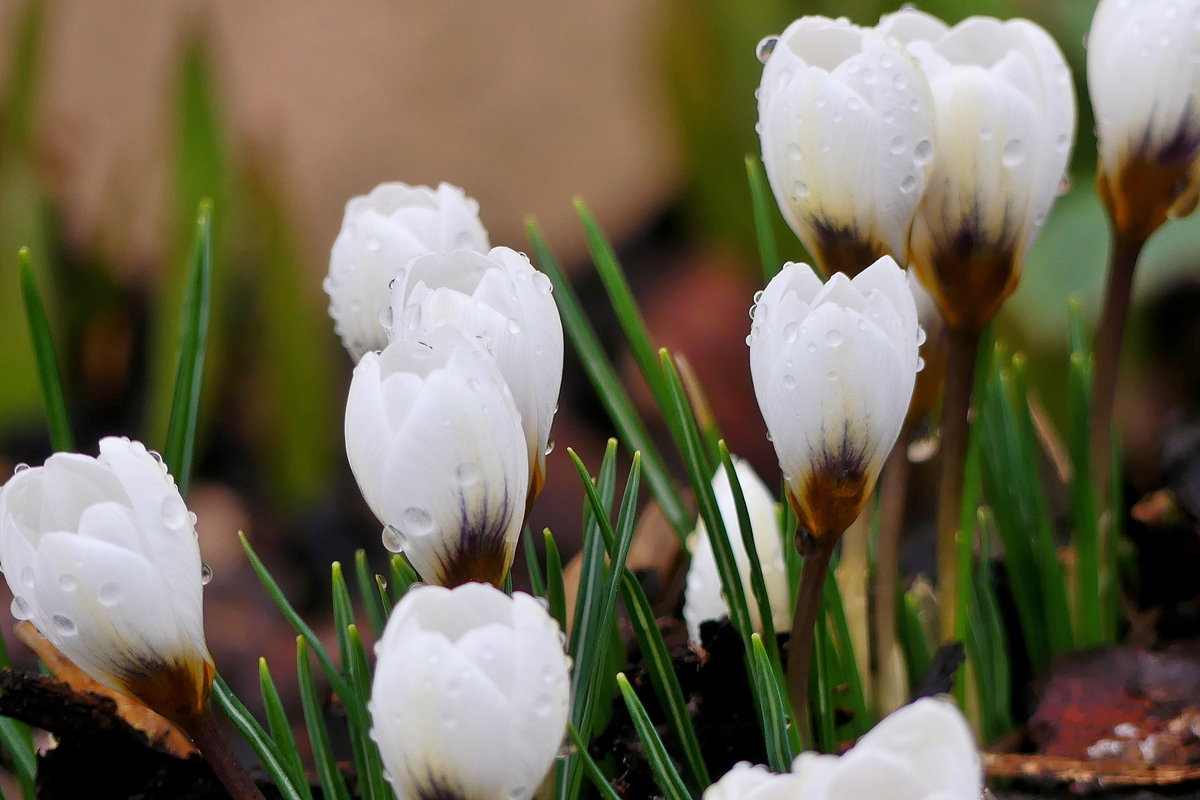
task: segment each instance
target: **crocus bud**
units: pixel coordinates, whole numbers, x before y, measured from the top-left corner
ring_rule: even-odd
[[[427,252],[447,252],[458,249],[488,252],[488,236],[478,217],[478,204],[457,187],[442,183],[436,191],[424,186],[413,187],[399,182],[379,184],[370,194],[353,198],[347,203],[341,230],[332,248],[329,272],[323,285],[331,300],[329,311],[345,347],[356,362],[367,351],[384,349],[388,341],[385,329],[390,300],[389,285],[403,267],[412,259]]]
[[[392,287],[392,337],[426,341],[433,331],[447,324],[481,340],[492,354],[521,414],[531,472],[531,499],[540,490],[545,478],[545,456],[561,383],[564,345],[562,328],[549,277],[534,269],[526,256],[504,247],[493,248],[487,255],[464,249],[447,254],[431,253],[418,258],[399,274]]]
[[[752,765],[747,762],[739,762],[715,783],[711,784],[704,792],[702,800],[801,800],[795,793],[798,785],[798,778],[792,774],[773,774],[763,765]]]
[[[791,603],[789,585],[774,497],[747,461],[734,457],[734,464],[749,514],[756,550],[769,597],[773,627],[780,631],[789,629],[791,622]],[[720,577],[710,541],[703,520],[699,520],[693,537],[694,545],[688,574],[683,612],[691,641],[700,642],[700,623],[728,615],[729,607],[723,595]],[[731,484],[723,466],[718,468],[711,483],[737,565],[756,631],[762,633],[762,624],[750,579],[750,562],[743,543]]]
[[[511,597],[489,586],[471,583],[452,590],[434,586],[414,586],[393,611],[376,649],[377,660],[369,709],[372,720],[371,735],[379,747],[386,775],[398,798],[453,798],[457,800],[529,800],[542,782],[564,740],[568,716],[569,666],[558,627],[537,599],[519,592]]]
[[[758,97],[759,125],[764,167],[783,215],[826,274],[841,271],[853,276],[882,255],[891,255],[901,263],[907,263],[907,245],[914,212],[925,188],[934,155],[932,101],[926,81],[909,53],[872,30],[815,15],[797,19],[780,35],[769,52],[760,44],[760,57],[766,58]]]
[[[1200,75],[1196,67],[1200,36],[1200,3],[1195,0],[1100,0],[1088,36],[1087,79],[1097,125],[1099,157],[1097,184],[1118,232],[1146,239],[1169,216],[1184,216],[1194,209],[1200,189]]]
[[[913,268],[908,268],[907,273],[907,282],[914,299],[918,321],[922,331],[922,341],[919,352],[922,366],[917,375],[906,423],[912,424],[920,420],[930,413],[942,395],[948,355],[948,345],[944,319],[932,295],[925,289]]]
[[[756,396],[779,460],[791,504],[804,531],[822,541],[835,540],[858,516],[899,433],[907,411],[919,362],[920,331],[913,299],[903,271],[886,255],[853,279],[836,272],[824,286],[808,264],[787,264],[770,282],[755,304],[750,338],[750,364]]]
[[[983,795],[982,765],[970,728],[960,711],[949,701],[925,697],[901,708],[885,718],[840,757],[807,752],[800,754],[792,766],[798,785],[794,797],[817,800],[860,800],[871,797],[886,797],[893,800],[975,800]]]
[[[1023,262],[1058,193],[1074,140],[1076,112],[1072,76],[1059,48],[1047,32],[1029,21],[971,17],[951,29],[933,16],[914,10],[903,10],[883,18],[877,30],[904,42],[924,70],[935,102],[935,155],[929,184],[916,213],[910,243],[910,261],[936,299],[951,329],[978,332],[1016,287]]]
[[[30,622],[71,661],[99,683],[143,701],[150,709],[185,725],[205,709],[215,671],[205,643],[202,607],[202,564],[192,518],[162,460],[138,442],[110,436],[99,441],[99,458],[73,453],[54,453],[42,467],[20,469],[0,491],[0,563],[13,596],[12,615]]]
[[[383,542],[390,551],[403,551],[424,581],[452,586],[471,581],[501,582],[511,564],[523,517],[529,473],[521,421],[510,392],[491,357],[482,348],[448,325],[433,332],[427,344],[397,339],[381,353],[366,353],[354,371],[346,407],[345,436],[348,460],[367,504],[385,526]]]

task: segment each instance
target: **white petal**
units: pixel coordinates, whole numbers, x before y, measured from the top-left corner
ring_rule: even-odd
[[[716,782],[705,790],[702,800],[797,800],[801,797],[797,793],[799,782],[795,776],[790,774],[773,774],[762,765],[751,765],[746,762],[740,762]]]
[[[363,497],[377,518],[384,519],[384,467],[391,442],[392,431],[385,405],[380,370],[380,354],[367,352],[355,367],[346,404],[344,435],[348,460]],[[420,346],[397,343],[391,347]]]

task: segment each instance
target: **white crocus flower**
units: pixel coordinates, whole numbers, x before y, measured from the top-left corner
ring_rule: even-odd
[[[796,793],[799,778],[792,774],[773,774],[763,765],[752,765],[747,762],[739,762],[716,782],[710,785],[703,793],[703,800],[801,800]]]
[[[770,491],[747,461],[734,457],[734,463],[748,511],[755,544],[769,598],[774,629],[780,632],[790,629],[791,603],[787,571],[784,559],[782,534],[777,519],[775,502]],[[689,567],[683,612],[691,641],[700,642],[700,623],[728,615],[729,607],[723,595],[720,577],[710,541],[703,520],[699,520],[693,536],[695,542]],[[756,631],[762,633],[762,626],[750,579],[750,562],[743,543],[731,483],[723,466],[718,468],[711,483],[735,558]]]
[[[885,797],[891,800],[978,800],[982,793],[982,765],[969,725],[959,710],[949,701],[925,697],[901,708],[885,718],[840,757],[807,752],[799,755],[792,766],[798,786],[793,797],[816,800],[862,800],[866,798]]]
[[[371,736],[378,745],[388,778],[398,798],[451,798],[455,800],[529,800],[542,782],[564,740],[568,716],[569,660],[563,651],[559,628],[536,598],[517,592],[511,597],[489,586],[471,583],[452,590],[433,586],[414,586],[394,609],[376,649],[377,661],[369,708],[372,720]]]
[[[824,286],[808,264],[787,264],[761,294],[754,309],[750,343],[751,370],[756,396],[782,468],[789,496],[804,531],[820,540],[838,537],[858,515],[904,422],[919,365],[918,350],[921,338],[914,301],[903,271],[886,255],[853,279],[836,272]]]
[[[540,490],[545,478],[545,456],[561,383],[564,345],[562,328],[549,277],[533,268],[526,255],[499,246],[486,254],[463,250],[445,254],[431,253],[416,259],[398,275],[392,287],[392,337],[426,341],[434,330],[449,324],[468,336],[481,339],[495,359],[522,417],[531,472],[531,500]]]
[[[346,407],[345,436],[348,460],[367,504],[385,526],[384,543],[389,550],[404,552],[424,581],[452,586],[469,581],[500,582],[510,566],[523,517],[529,474],[521,420],[510,393],[492,358],[475,342],[449,326],[435,330],[426,344],[398,339],[380,353],[366,353],[354,371]]]
[[[13,616],[29,621],[70,660],[102,685],[140,699],[151,709],[187,726],[205,709],[215,670],[205,643],[202,608],[202,563],[191,516],[162,460],[138,442],[112,436],[99,441],[99,458],[73,453],[54,453],[42,467],[20,469],[0,491],[0,561],[13,596]]]
[[[883,18],[877,30],[904,43],[920,63],[933,94],[935,109],[935,156],[929,183],[914,220],[910,244],[910,261],[919,271],[925,286],[935,294],[951,329],[978,332],[1015,288],[1025,256],[1056,199],[1075,138],[1076,106],[1070,71],[1053,37],[1034,23],[1020,19],[1006,21],[974,16],[951,28],[933,16],[914,10],[903,10]]]
[[[385,329],[390,299],[389,284],[411,259],[428,252],[448,252],[459,248],[485,252],[489,249],[488,235],[479,219],[477,202],[467,197],[461,189],[444,183],[435,189],[393,182],[378,185],[370,194],[353,198],[347,203],[341,229],[331,251],[329,272],[323,285],[330,298],[329,312],[335,323],[335,329],[355,362],[367,351],[384,349],[388,341]]]
[[[1087,78],[1098,129],[1099,161],[1098,186],[1120,232],[1147,237],[1170,215],[1187,215],[1195,206],[1200,185],[1200,3],[1196,0],[1102,0],[1097,7],[1088,38]]]
[[[917,205],[925,188],[934,155],[932,101],[926,81],[909,53],[873,30],[815,15],[797,19],[778,38],[769,52],[760,44],[760,56],[766,59],[757,100],[764,167],[784,217],[827,275],[839,270],[853,276],[884,254],[906,263],[909,232]]]

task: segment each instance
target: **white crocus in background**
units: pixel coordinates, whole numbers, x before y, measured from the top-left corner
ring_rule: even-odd
[[[995,314],[1003,300],[1015,289],[1024,258],[1053,205],[1074,143],[1076,107],[1071,73],[1057,44],[1047,32],[1030,21],[971,17],[951,29],[935,17],[915,10],[903,10],[883,18],[877,30],[904,43],[920,63],[935,101],[935,156],[929,183],[913,223],[910,258],[953,329],[979,331]]]
[[[750,342],[751,369],[756,396],[776,450],[792,504],[803,530],[817,538],[840,536],[862,509],[905,419],[919,363],[920,332],[914,302],[903,271],[886,255],[853,279],[836,272],[824,286],[808,264],[788,264],[770,282],[755,305]]]
[[[799,779],[793,774],[773,774],[763,765],[752,765],[747,762],[738,762],[716,782],[710,785],[703,793],[703,800],[803,800],[795,794]]]
[[[1200,4],[1197,0],[1102,0],[1097,7],[1088,37],[1087,77],[1097,125],[1099,158],[1098,186],[1119,232],[1146,238],[1170,215],[1188,214],[1195,206],[1200,186]]]
[[[499,584],[510,567],[525,508],[529,472],[521,420],[510,393],[492,358],[479,344],[448,325],[434,331],[426,344],[398,339],[380,353],[366,353],[355,369],[346,406],[345,435],[348,461],[368,505],[385,526],[384,544],[391,551],[403,551],[424,581],[448,586],[476,580]]]
[[[445,254],[431,253],[416,259],[398,275],[391,288],[392,337],[424,341],[438,328],[448,325],[483,341],[508,385],[522,419],[526,439],[531,477],[530,500],[539,492],[545,478],[545,457],[561,384],[564,346],[562,328],[549,277],[533,268],[526,255],[499,246],[486,254],[463,250]]]
[[[393,611],[376,650],[377,660],[369,708],[372,720],[372,737],[378,746],[390,782],[399,798],[456,798],[460,800],[529,800],[548,773],[566,735],[569,691],[569,659],[564,654],[558,626],[535,598],[519,592],[511,597],[487,585],[468,584],[452,590],[430,586],[413,587]]]
[[[799,755],[792,766],[797,783],[793,797],[808,800],[858,800],[887,797],[891,800],[979,800],[983,789],[981,761],[968,722],[951,701],[925,697],[901,708],[885,718],[840,757],[807,752]]]
[[[839,270],[853,276],[884,254],[906,263],[909,232],[917,205],[925,188],[934,154],[932,102],[926,81],[908,52],[873,31],[845,21],[812,16],[795,21],[777,38],[765,39],[758,52],[766,61],[758,94],[759,128],[765,170],[783,215],[827,275]]]
[[[352,198],[347,204],[340,232],[332,248],[329,272],[323,284],[331,302],[329,312],[335,322],[335,329],[355,362],[367,351],[383,349],[387,343],[385,324],[390,302],[389,284],[411,259],[428,252],[448,252],[459,248],[485,252],[489,249],[488,236],[478,217],[479,205],[459,188],[443,183],[437,189],[392,182],[380,184],[370,194]]]
[[[138,442],[112,436],[99,441],[100,457],[57,452],[43,466],[19,470],[0,491],[0,562],[13,595],[12,614],[29,621],[71,661],[103,685],[141,700],[153,710],[189,727],[204,711],[215,671],[205,643],[202,604],[202,563],[191,516],[161,459]]]
[[[791,620],[791,601],[781,533],[777,519],[775,502],[770,491],[747,461],[734,457],[734,464],[749,514],[756,549],[769,598],[774,629],[781,632],[789,628]],[[688,573],[683,613],[691,640],[700,643],[700,624],[729,614],[729,607],[723,595],[720,577],[710,541],[702,519],[693,534],[694,544]],[[742,539],[731,484],[724,467],[718,467],[711,484],[728,534],[756,631],[762,633],[762,624],[750,581],[750,563]]]

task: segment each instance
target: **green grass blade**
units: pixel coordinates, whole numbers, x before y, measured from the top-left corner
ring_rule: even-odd
[[[897,581],[897,630],[900,636],[908,676],[910,689],[914,688],[927,671],[932,661],[932,656],[920,622],[917,602],[910,592],[905,592]]]
[[[782,268],[773,226],[770,217],[771,197],[766,178],[761,162],[756,156],[748,154],[745,158],[746,169],[750,190],[757,241],[765,286]]]
[[[383,764],[376,744],[370,736],[370,728],[357,728],[352,725],[350,731],[352,744],[362,751],[363,765],[359,770],[359,786],[363,799],[372,798],[379,800],[394,800],[390,786],[383,778]],[[365,703],[371,697],[371,676],[367,654],[356,625],[352,624],[348,629],[350,647],[349,680]]]
[[[365,729],[369,726],[369,720],[364,707],[357,702],[357,696],[338,670],[314,631],[299,615],[290,604],[251,546],[243,533],[239,532],[243,548],[257,576],[284,617],[311,648],[337,695],[341,698],[350,723]]]
[[[865,733],[873,726],[874,721],[868,709],[854,652],[849,627],[839,586],[836,580],[830,578],[825,581],[823,589],[823,602],[828,612],[828,622],[833,624],[831,634],[837,650],[843,679],[838,685],[845,685],[854,719],[851,724],[851,729],[856,737]]]
[[[536,548],[532,540],[532,531],[527,524],[523,530],[522,535],[531,587],[534,595],[545,598],[546,594],[545,582],[542,572]]]
[[[549,528],[545,528],[543,532],[547,555],[547,599],[551,616],[555,619],[564,635],[566,631],[566,605],[563,569],[559,552],[553,536]]]
[[[578,667],[581,642],[597,634],[593,627],[596,623],[605,569],[604,549],[600,544],[599,520],[593,504],[584,502],[582,565],[578,584],[575,608],[567,651]],[[607,445],[595,487],[601,499],[601,511],[598,516],[607,521],[615,492],[617,441],[611,438]]]
[[[254,750],[264,768],[272,778],[285,800],[311,800],[311,793],[307,791],[307,780],[302,781],[303,789],[298,786],[276,744],[249,711],[233,693],[221,676],[217,675],[214,681],[212,695],[213,702],[230,720]]]
[[[387,581],[383,576],[376,574],[375,579],[379,598],[379,602],[383,611],[385,622],[390,616],[392,605],[392,601],[388,591]]]
[[[382,636],[385,619],[384,610],[380,603],[375,584],[367,562],[365,550],[359,548],[355,555],[355,562],[356,576],[359,594],[373,632],[376,639]]]
[[[667,519],[681,541],[685,541],[692,528],[691,518],[666,465],[620,380],[591,323],[587,318],[573,289],[551,252],[536,222],[531,219],[526,224],[534,255],[540,269],[551,278],[564,329],[572,343],[590,380],[614,425],[620,439],[631,452],[641,451],[647,482]]]
[[[273,741],[281,763],[286,769],[294,791],[299,792],[305,800],[313,800],[304,766],[295,741],[287,715],[271,675],[265,658],[259,658],[260,689],[269,725],[270,736]]]
[[[338,770],[322,711],[317,695],[308,650],[307,639],[302,635],[297,637],[297,655],[298,677],[305,720],[307,725],[314,763],[324,799],[329,800],[351,800],[346,783]]]
[[[182,495],[186,495],[194,457],[195,439],[199,413],[201,385],[207,346],[212,276],[212,201],[205,200],[200,203],[182,313],[176,377],[163,457]]]
[[[370,695],[369,672],[364,682],[362,674],[354,674],[354,639],[358,637],[350,594],[340,562],[334,561],[331,566],[332,604],[341,665],[340,675],[344,678],[354,696],[341,696],[343,704],[365,707]],[[370,754],[370,742],[367,736],[368,727],[361,726],[348,717],[349,736],[354,763],[364,800],[382,800],[382,796],[377,793],[378,776],[373,775]]]
[[[640,701],[623,673],[617,675],[617,682],[644,750],[652,772],[667,800],[691,800],[691,796],[671,761],[663,744]]]
[[[392,587],[391,587],[393,602],[398,604],[409,589],[420,582],[419,577],[403,555],[398,553],[393,555],[389,561]]]
[[[770,678],[775,674],[775,669],[763,645],[763,639],[756,632],[752,637],[754,659],[758,667],[756,674],[760,679],[759,693],[764,697],[763,707],[767,711],[768,719],[764,727],[767,732],[766,740],[769,766],[772,771],[778,773],[785,773],[789,771],[795,754],[788,733],[788,723],[789,713],[785,710],[785,706],[778,682]]]
[[[36,775],[37,769],[36,754],[28,726],[16,720],[0,717],[0,741],[12,759],[13,767],[26,800],[36,800]]]
[[[823,595],[817,621],[817,629],[814,636],[813,668],[810,679],[810,698],[815,698],[817,742],[822,753],[836,753],[836,732],[833,697],[833,689],[838,669],[836,649],[828,629],[828,611]]]
[[[28,248],[22,247],[18,255],[21,277],[21,286],[26,312],[46,413],[52,446],[56,452],[74,451],[75,445],[62,385],[49,322],[39,291]]]
[[[588,752],[586,743],[581,739],[574,725],[568,721],[568,727],[571,738],[578,753],[585,772],[593,784],[603,800],[622,800]]]

